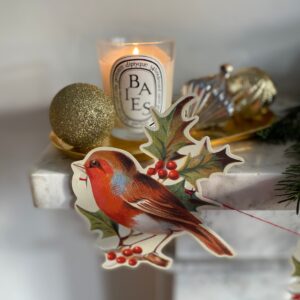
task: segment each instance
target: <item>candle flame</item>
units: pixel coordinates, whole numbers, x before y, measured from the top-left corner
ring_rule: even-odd
[[[138,55],[139,54],[139,50],[138,47],[135,47],[133,50],[133,55]]]

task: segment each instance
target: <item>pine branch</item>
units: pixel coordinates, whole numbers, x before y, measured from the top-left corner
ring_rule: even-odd
[[[287,202],[289,203],[296,202],[296,213],[299,214],[300,206],[300,142],[297,143],[288,148],[285,152],[285,155],[292,156],[297,158],[297,162],[288,166],[284,172],[283,171],[284,178],[277,183],[275,190],[279,192],[278,196],[282,197],[284,198],[278,202],[281,203]]]
[[[284,143],[288,141],[300,141],[300,105],[293,108],[288,110],[287,109],[287,114],[281,119],[275,123],[270,127],[257,132],[257,137],[264,141],[272,143]]]
[[[285,151],[285,155],[287,156],[291,156],[295,157],[295,158],[300,160],[300,141],[296,143],[291,146]]]
[[[272,126],[257,133],[257,136],[262,140],[271,143],[284,143],[288,141],[293,141],[297,142],[294,144],[285,151],[285,155],[296,159],[296,162],[287,167],[285,171],[283,172],[284,178],[277,183],[275,190],[280,193],[276,195],[284,198],[278,202],[281,203],[288,202],[288,204],[292,202],[296,202],[296,213],[299,214],[300,208],[300,105],[287,111],[286,116],[281,119],[274,124]]]

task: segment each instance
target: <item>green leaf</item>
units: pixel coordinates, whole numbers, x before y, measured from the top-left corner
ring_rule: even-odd
[[[76,206],[78,210],[78,211],[86,217],[90,223],[90,230],[100,230],[102,233],[102,238],[106,238],[118,235],[118,225],[109,218],[102,212],[100,210],[95,212],[92,212],[88,211],[77,205]]]
[[[192,97],[187,97],[182,100],[176,105],[174,105],[172,110],[165,116],[152,109],[153,116],[156,123],[156,128],[154,129],[146,128],[146,132],[149,138],[149,143],[142,145],[142,149],[149,153],[156,158],[163,161],[175,159],[182,157],[178,152],[178,150],[185,146],[193,144],[193,141],[189,140],[184,133],[187,127],[191,127],[195,119],[184,120],[182,115],[184,106],[194,98]]]
[[[292,276],[297,277],[299,277],[300,275],[300,262],[294,257],[292,257],[292,261],[294,268],[294,270]]]
[[[193,211],[196,212],[197,207],[205,205],[213,205],[214,207],[214,204],[205,201],[200,199],[195,194],[190,195],[186,192],[185,187],[185,180],[184,180],[172,185],[167,185],[166,188],[176,196],[189,211]]]
[[[186,160],[184,164],[179,171],[180,175],[182,176],[190,183],[194,186],[196,186],[196,180],[203,178],[208,178],[212,174],[218,172],[223,172],[226,167],[230,164],[241,161],[231,157],[226,152],[226,148],[223,149],[217,152],[213,153],[208,150],[208,140],[206,140],[199,154],[193,157],[187,156]]]

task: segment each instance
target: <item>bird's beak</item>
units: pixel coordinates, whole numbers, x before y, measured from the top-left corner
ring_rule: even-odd
[[[72,166],[74,166],[79,169],[79,171],[84,173],[86,176],[86,168],[84,166],[76,164],[73,163]]]
[[[85,174],[83,175],[88,175],[86,174],[86,170],[84,166],[76,164],[73,164],[73,166],[76,166],[74,167],[81,169],[79,170]],[[81,181],[85,181],[87,185],[88,177],[88,176],[85,177],[79,177],[80,182]]]
[[[85,167],[81,165],[78,165],[73,163],[74,166],[78,168],[83,169],[85,172]]]

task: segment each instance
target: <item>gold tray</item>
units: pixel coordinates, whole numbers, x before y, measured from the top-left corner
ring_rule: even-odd
[[[236,118],[229,120],[224,128],[216,128],[213,130],[203,130],[191,129],[191,136],[198,140],[205,136],[210,136],[212,146],[217,146],[248,139],[254,135],[255,133],[272,125],[276,119],[276,116],[270,111],[256,120],[245,120]],[[122,149],[127,151],[133,155],[137,160],[142,161],[149,160],[149,157],[139,150],[140,145],[146,142],[146,140],[140,141],[128,141],[115,138],[111,136],[104,141],[103,146],[108,146]],[[86,153],[77,150],[66,144],[56,136],[54,132],[51,132],[49,138],[54,147],[61,151],[69,157],[76,160],[84,158]]]
[[[237,118],[231,118],[227,123],[225,127],[221,128],[217,128],[209,130],[203,130],[191,129],[191,136],[198,140],[205,136],[209,136],[211,138],[211,142],[212,146],[217,146],[248,139],[253,136],[257,132],[264,129],[269,127],[275,122],[277,118],[272,111],[268,111],[268,112],[261,116],[255,120],[246,120]]]
[[[106,146],[118,148],[123,149],[127,151],[133,155],[136,159],[140,161],[145,161],[150,159],[147,155],[140,151],[139,147],[141,144],[146,142],[146,140],[142,141],[128,141],[115,138],[113,136],[109,136],[104,142],[102,146]],[[52,130],[49,136],[51,142],[53,146],[71,158],[77,160],[83,159],[87,153],[76,149],[69,145],[65,143],[59,138],[56,135]]]

